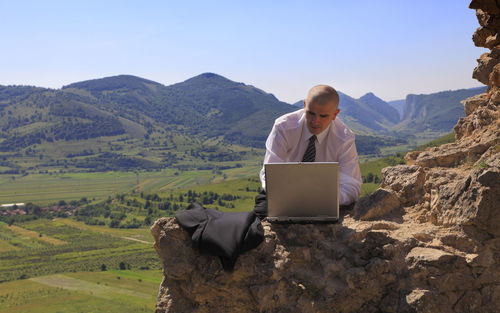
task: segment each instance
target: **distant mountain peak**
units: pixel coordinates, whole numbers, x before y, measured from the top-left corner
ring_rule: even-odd
[[[206,72],[190,78],[185,81],[185,82],[202,81],[204,82],[208,80],[217,81],[232,81],[227,78],[218,74],[210,72]]]
[[[215,73],[210,72],[206,72],[201,74],[197,76],[194,77],[207,78],[226,78],[222,76]]]
[[[154,85],[159,86],[163,86],[162,84],[149,80],[139,77],[131,75],[116,75],[118,76],[113,76],[96,79],[89,80],[73,83],[69,85],[61,87],[63,89],[70,88],[74,88],[85,89],[93,91],[112,90],[119,88],[129,88],[133,89],[135,88],[144,86],[144,84]]]
[[[372,92],[369,92],[367,93],[358,99],[361,99],[359,100],[375,99],[379,99],[383,101],[383,100],[378,97]]]
[[[381,114],[383,117],[382,123],[386,125],[394,124],[398,123],[400,118],[398,113],[396,109],[395,109],[386,102],[371,92],[369,92],[357,100],[360,102],[368,106],[372,110],[377,113]],[[383,119],[387,119],[385,122]]]

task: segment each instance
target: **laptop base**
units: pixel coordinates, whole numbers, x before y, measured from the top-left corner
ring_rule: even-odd
[[[263,220],[270,222],[270,223],[289,224],[307,224],[334,223],[338,222],[338,218],[336,217],[319,216],[315,217],[294,217],[281,216],[277,217],[267,217]]]

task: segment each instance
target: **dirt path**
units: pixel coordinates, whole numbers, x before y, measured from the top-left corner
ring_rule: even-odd
[[[147,244],[153,244],[153,242],[150,242],[134,238],[130,237],[126,237],[125,236],[121,237],[121,238],[125,239],[139,242]]]
[[[32,278],[30,280],[53,287],[62,288],[68,290],[79,291],[98,297],[108,299],[114,297],[117,295],[124,295],[150,299],[151,295],[126,289],[108,286],[70,277],[61,274],[52,275]]]

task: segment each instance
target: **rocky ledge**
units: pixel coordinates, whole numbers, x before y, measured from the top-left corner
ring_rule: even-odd
[[[353,210],[343,211],[339,223],[326,225],[282,225],[263,223],[265,241],[255,249],[240,255],[233,272],[224,272],[218,258],[197,253],[193,250],[190,237],[172,218],[160,218],[152,227],[156,247],[162,263],[164,276],[155,312],[498,312],[500,305],[500,67],[500,7],[494,0],[473,0],[469,6],[476,10],[480,26],[473,38],[475,44],[492,49],[478,60],[479,64],[472,75],[489,87],[489,92],[464,100],[466,116],[455,125],[456,142],[405,155],[408,164],[383,169],[381,189],[358,201]]]
[[[385,188],[360,201],[353,211],[344,213],[339,223],[318,225],[283,225],[264,222],[265,241],[257,248],[240,256],[233,272],[224,272],[217,258],[193,251],[190,237],[176,222],[174,218],[164,218],[157,221],[152,228],[164,272],[164,279],[161,285],[157,312],[473,312],[496,312],[500,304],[500,240],[497,229],[500,216],[498,208],[500,189],[499,168],[476,169],[467,177],[461,177],[454,188],[449,183],[457,177],[437,176],[428,168],[429,179],[418,179],[419,166],[399,166],[384,172]],[[443,191],[433,194],[436,185],[442,186]],[[397,188],[391,175],[399,176]],[[400,200],[406,192],[412,197]],[[413,206],[403,206],[414,201]]]

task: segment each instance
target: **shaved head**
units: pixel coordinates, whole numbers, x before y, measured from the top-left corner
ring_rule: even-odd
[[[335,108],[338,108],[339,98],[338,94],[335,89],[327,85],[319,85],[312,87],[309,91],[305,100],[305,105],[313,103],[320,105],[324,105],[333,102]]]
[[[319,134],[325,130],[336,117],[340,110],[338,109],[339,99],[338,93],[332,87],[325,85],[317,85],[309,90],[307,97],[304,101],[304,108],[306,124],[310,132],[315,135]]]

